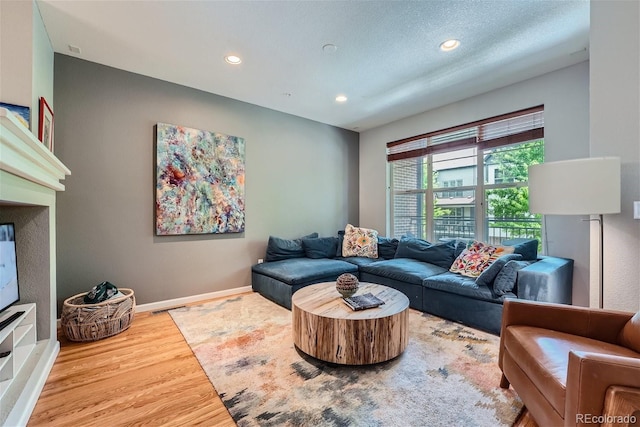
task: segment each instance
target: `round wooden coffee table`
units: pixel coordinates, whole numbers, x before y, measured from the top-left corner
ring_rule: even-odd
[[[369,292],[386,302],[378,308],[354,311],[344,302],[335,287],[335,282],[327,282],[303,287],[292,296],[293,339],[296,346],[305,353],[320,360],[338,364],[355,365],[374,364],[395,358],[403,352],[408,342],[408,316],[409,300],[403,293],[385,286],[361,282],[357,294],[358,296]]]

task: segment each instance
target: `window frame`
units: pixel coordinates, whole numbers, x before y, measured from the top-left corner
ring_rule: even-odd
[[[395,212],[396,196],[416,194],[422,194],[424,214],[419,216],[420,207],[417,208],[417,234],[432,242],[435,238],[435,193],[453,193],[469,191],[475,191],[474,202],[470,207],[474,213],[474,238],[485,241],[490,237],[488,211],[486,204],[487,190],[524,187],[528,186],[528,182],[503,182],[485,183],[485,150],[522,144],[538,140],[544,140],[544,105],[530,108],[461,125],[387,143],[387,159],[389,182],[388,210],[390,217],[390,235],[397,237]],[[435,187],[433,176],[433,154],[452,152],[466,148],[476,148],[475,176],[476,185],[445,187],[443,182],[440,187]],[[422,163],[426,168],[427,180],[422,179],[422,188],[399,190],[395,190],[394,181],[394,166],[398,160],[412,160],[417,161],[416,168]],[[451,135],[453,133],[456,139],[438,143],[432,143],[434,137]],[[492,138],[483,134],[486,126],[494,126],[493,132],[497,130],[497,137]],[[524,122],[529,115],[532,121],[523,128],[519,128]],[[509,122],[514,122],[514,132],[509,134]],[[500,129],[497,124],[506,125],[505,129]],[[475,137],[467,136],[475,132]],[[462,138],[456,136],[461,134]]]

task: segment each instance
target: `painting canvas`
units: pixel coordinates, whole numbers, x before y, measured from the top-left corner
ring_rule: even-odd
[[[30,108],[25,106],[21,106],[13,104],[4,103],[0,102],[0,107],[6,108],[8,110],[13,113],[16,118],[28,129],[30,128]]]
[[[202,130],[162,123],[157,123],[156,235],[171,235],[225,233],[239,233],[244,231],[245,223],[244,195],[245,171],[245,142],[243,138]]]

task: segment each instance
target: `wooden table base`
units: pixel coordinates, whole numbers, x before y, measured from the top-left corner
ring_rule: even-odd
[[[408,342],[408,314],[409,300],[403,293],[377,284],[362,283],[357,294],[370,292],[385,301],[385,304],[377,308],[358,311],[354,311],[344,303],[335,288],[335,281],[305,287],[294,294],[292,300],[293,338],[295,345],[303,352],[318,359],[336,364],[359,365],[378,363],[395,358],[403,352]]]

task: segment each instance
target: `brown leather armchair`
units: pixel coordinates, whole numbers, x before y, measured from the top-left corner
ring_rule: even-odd
[[[603,417],[640,415],[640,312],[636,314],[615,311],[523,300],[505,300],[500,340],[499,365],[503,373],[500,386],[507,389],[511,383],[538,426],[561,426],[592,425],[612,420]],[[621,396],[619,390],[624,390],[627,402],[611,402]]]

